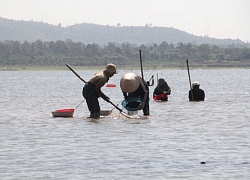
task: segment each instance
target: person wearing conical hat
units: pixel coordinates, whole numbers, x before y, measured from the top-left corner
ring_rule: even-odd
[[[98,99],[100,97],[104,99],[105,101],[109,102],[109,97],[104,94],[101,90],[101,86],[102,88],[109,80],[115,73],[116,75],[116,66],[110,62],[102,72],[97,73],[87,82],[83,88],[82,94],[83,96],[86,100],[87,105],[90,112],[90,118],[99,118],[100,116],[100,107]]]
[[[192,88],[193,89],[189,90],[189,101],[204,101],[205,99],[205,94],[204,90],[203,90],[199,88],[200,84],[199,82],[193,82],[192,84]]]
[[[148,116],[150,115],[149,110],[149,89],[147,83],[148,82],[143,81],[141,77],[133,73],[127,73],[123,75],[120,81],[120,86],[123,93],[124,98],[126,99],[134,97],[142,98],[142,102],[139,104],[138,109],[139,110],[141,110],[142,108],[144,116]]]
[[[154,90],[153,95],[153,99],[157,101],[168,101],[168,95],[172,94],[171,93],[171,89],[169,85],[167,83],[163,78],[161,78],[158,80],[158,84],[157,86]]]

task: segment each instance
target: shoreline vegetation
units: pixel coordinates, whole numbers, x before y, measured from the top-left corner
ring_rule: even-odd
[[[233,62],[229,61],[231,62],[211,62],[197,63],[191,62],[189,63],[190,69],[216,69],[231,68],[235,68],[250,69],[250,62],[242,61]],[[70,70],[65,66],[51,66],[29,65],[25,66],[21,65],[15,65],[13,66],[0,66],[0,70],[3,71],[59,71]],[[181,62],[174,62],[158,63],[157,66],[155,64],[147,62],[143,64],[143,70],[147,71],[148,70],[152,70],[173,69],[178,69],[183,70],[187,69],[185,61]],[[139,62],[129,65],[117,65],[118,70],[140,70],[140,66]],[[72,64],[72,68],[74,68],[74,70],[102,70],[105,66],[106,65],[100,66],[102,65],[94,66],[73,66]]]
[[[186,59],[190,59],[190,69],[195,69],[200,68],[204,69],[219,68],[250,68],[250,48],[235,45],[221,46],[205,44],[198,45],[190,43],[185,44],[181,43],[175,44],[169,44],[165,41],[158,45],[156,44],[145,45],[143,44],[139,46],[128,43],[119,44],[109,42],[106,46],[101,46],[97,44],[86,44],[79,42],[74,42],[67,38],[65,41],[57,40],[59,41],[44,42],[40,40],[33,42],[27,42],[10,41],[0,42],[0,67],[5,71],[44,71],[67,70],[65,64],[67,63],[77,70],[101,70],[109,63],[116,64],[118,69],[123,70],[133,70],[140,69],[139,50],[143,51],[142,56],[143,66],[143,70],[179,69],[186,69]]]

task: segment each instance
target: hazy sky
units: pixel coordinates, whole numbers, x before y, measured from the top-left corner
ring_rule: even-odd
[[[250,42],[250,0],[0,0],[0,17],[8,19],[42,21],[46,23],[57,25],[60,23],[64,26],[68,26],[78,23],[91,23],[105,25],[116,26],[118,22],[123,26],[145,26],[145,24],[152,24],[152,26],[171,27],[196,35],[202,36],[207,35],[210,37],[219,38],[229,38],[236,39],[238,38],[246,42]]]

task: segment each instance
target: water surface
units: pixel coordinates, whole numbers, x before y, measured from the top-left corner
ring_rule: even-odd
[[[83,99],[81,93],[84,84],[71,71],[26,72],[10,71],[0,72],[1,87],[0,100],[0,129],[1,133],[0,146],[0,179],[7,179],[154,179],[250,179],[250,160],[249,156],[250,142],[250,69],[197,70],[190,71],[192,81],[199,81],[206,94],[206,100],[202,102],[188,102],[189,83],[187,70],[144,71],[144,76],[147,81],[153,75],[165,78],[172,89],[172,93],[169,97],[169,101],[160,103],[152,100],[152,93],[155,87],[150,87],[150,111],[151,115],[149,119],[141,118],[129,119],[119,114],[118,110],[113,110],[111,117],[102,118],[97,121],[92,121],[86,118],[89,114],[85,100],[75,111],[74,118],[53,118],[51,112],[57,109],[68,108],[76,108]],[[126,72],[121,71],[108,81],[118,86],[114,88],[103,87],[103,91],[108,95],[113,103],[121,105],[122,95],[119,85],[120,78]],[[96,71],[77,71],[83,79],[88,80]],[[103,110],[112,110],[113,106],[100,99],[100,105]],[[134,72],[140,74],[140,70]]]

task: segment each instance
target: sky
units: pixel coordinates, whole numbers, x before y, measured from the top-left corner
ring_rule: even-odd
[[[199,36],[208,36],[212,38],[224,39],[226,38],[235,39],[239,39],[245,42],[250,42],[250,0],[0,0],[0,17],[9,19],[29,21],[31,20],[56,25],[60,23],[64,27],[76,24],[84,23],[92,23],[94,24],[116,26],[119,22],[121,26],[144,26],[148,24],[159,27],[171,27]]]

